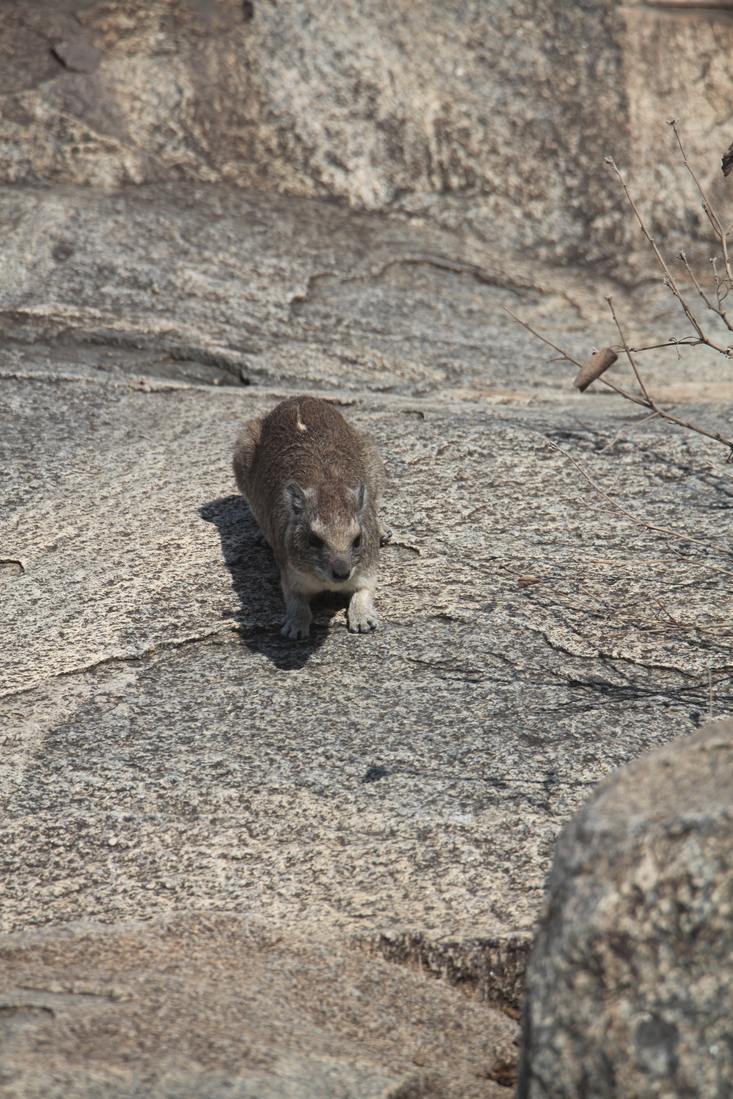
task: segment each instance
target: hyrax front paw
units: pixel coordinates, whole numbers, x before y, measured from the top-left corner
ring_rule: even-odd
[[[371,591],[357,591],[352,598],[347,613],[348,631],[356,633],[366,633],[377,628],[378,622],[378,616],[372,602]]]
[[[283,620],[283,625],[279,633],[284,637],[296,640],[306,639],[309,635],[310,619],[306,621],[301,618],[294,618],[288,614]]]
[[[283,619],[283,625],[280,632],[282,636],[296,640],[304,639],[309,636],[309,628],[312,621],[312,615],[308,601],[289,588],[284,586],[284,590],[286,613]]]
[[[367,633],[377,628],[378,622],[378,617],[373,608],[371,613],[367,615],[356,616],[348,613],[348,628],[349,632],[358,633]]]

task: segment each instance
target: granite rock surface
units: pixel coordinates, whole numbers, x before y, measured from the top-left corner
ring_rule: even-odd
[[[548,893],[528,969],[525,991],[523,1065],[518,1094],[522,1097],[585,1095],[645,1099],[660,1096],[724,1096],[733,1074],[732,1046],[733,984],[730,968],[733,891],[733,720],[717,722],[635,761],[603,782],[559,838],[548,883]]]
[[[352,211],[308,198],[271,197],[218,185],[164,183],[118,190],[10,187],[0,193],[6,219],[0,296],[3,490],[0,577],[2,872],[3,950],[27,949],[22,986],[45,987],[37,934],[53,954],[64,936],[109,935],[110,951],[132,920],[161,926],[202,909],[215,923],[207,949],[228,963],[238,920],[254,922],[289,950],[340,951],[363,973],[396,973],[452,996],[453,1014],[481,1009],[476,1028],[499,1026],[494,1011],[517,1017],[525,960],[556,837],[599,778],[731,706],[729,513],[733,484],[721,445],[652,420],[617,398],[571,390],[572,369],[553,361],[501,308],[507,305],[584,354],[610,338],[603,297],[608,285],[567,269],[535,268],[529,278],[515,256],[450,231]],[[383,517],[395,534],[382,559],[376,634],[348,636],[341,606],[322,604],[309,642],[287,643],[278,633],[282,609],[277,572],[233,483],[230,448],[241,423],[296,391],[325,395],[378,443],[389,472]],[[689,418],[731,436],[730,378],[715,360],[688,349],[651,360],[649,380]],[[452,1094],[407,1069],[365,1032],[358,1056],[369,1068],[360,1094]],[[15,1044],[16,1093],[31,1095],[78,1054],[43,1035],[23,1069]],[[614,290],[642,335],[679,323],[665,302],[644,286],[636,293]],[[269,1059],[313,1057],[311,1039],[267,1046]],[[507,1067],[479,1076],[465,1069],[489,1097],[512,1075]],[[175,1067],[168,1095],[185,1086],[174,1073],[210,1072],[198,1053]],[[337,1028],[318,1040],[319,1057],[348,1037]],[[196,1094],[218,1096],[225,1083],[201,1076]],[[355,1057],[353,1046],[341,1045],[340,1080]],[[233,1080],[245,1063],[239,1046],[227,1068]],[[106,1087],[120,1067],[99,1067]]]

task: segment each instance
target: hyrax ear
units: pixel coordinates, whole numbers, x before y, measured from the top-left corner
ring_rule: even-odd
[[[367,505],[369,500],[368,489],[366,484],[362,482],[356,491],[357,504],[358,510],[361,513]]]
[[[306,498],[304,489],[295,481],[291,481],[287,485],[284,491],[284,498],[292,517],[297,517],[301,515],[305,508],[306,504]]]

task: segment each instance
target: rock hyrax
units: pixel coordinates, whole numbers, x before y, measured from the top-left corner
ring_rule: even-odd
[[[307,638],[312,617],[309,604],[314,594],[326,590],[351,594],[347,613],[348,629],[353,632],[368,632],[378,625],[373,603],[380,545],[383,538],[376,514],[386,478],[384,468],[375,446],[368,437],[351,427],[330,403],[308,396],[286,399],[264,418],[248,421],[236,442],[233,462],[236,481],[274,555],[280,571],[286,610],[282,634],[293,639]]]

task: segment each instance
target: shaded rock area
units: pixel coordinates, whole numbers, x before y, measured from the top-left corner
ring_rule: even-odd
[[[314,1094],[495,1096],[512,1082],[511,1049],[527,952],[556,836],[604,774],[732,706],[729,516],[733,482],[720,445],[645,418],[618,398],[572,391],[569,372],[506,315],[505,304],[563,339],[580,358],[611,335],[598,301],[611,288],[642,336],[679,322],[652,286],[630,293],[572,271],[536,266],[529,277],[516,257],[444,229],[361,214],[312,199],[261,195],[216,185],[162,183],[114,192],[70,187],[5,189],[0,355],[3,494],[0,621],[1,717],[3,1018],[10,1028],[11,1095],[76,1094],[153,1095],[293,1095],[313,1078]],[[395,534],[383,554],[376,634],[349,636],[340,605],[321,603],[309,642],[287,643],[278,633],[282,609],[277,572],[233,483],[229,456],[240,423],[303,390],[325,395],[378,443],[390,473],[383,516]],[[684,416],[731,435],[730,373],[702,353],[683,347],[678,358],[650,360],[649,384],[684,404]],[[251,969],[280,994],[255,996],[256,1036],[219,1050],[220,1015],[184,1009],[207,966],[222,976],[222,1012]],[[365,980],[377,1030],[357,1036],[339,1006]],[[135,1036],[159,1033],[158,1013],[183,1020],[173,1053]],[[638,526],[589,486],[572,457],[611,498],[661,529]],[[108,999],[72,1001],[75,969]],[[292,1000],[284,973],[288,956],[310,992]],[[102,1050],[105,1026],[127,1044],[120,1056]],[[108,997],[127,973],[136,990],[130,1002]],[[442,1056],[448,1015],[466,1030]],[[250,945],[249,924],[272,945],[264,961]],[[194,944],[198,918],[209,920],[205,949]],[[434,998],[443,1016],[407,1006]],[[177,985],[164,970],[179,961],[185,971]]]
[[[634,762],[603,782],[561,835],[557,845],[545,905],[527,973],[521,1097],[588,1095],[608,1097],[724,1096],[733,1076],[733,976],[730,969],[733,892],[733,720],[714,723]]]
[[[0,994],[1,1088],[7,1099],[87,1097],[174,1099],[195,1096],[240,1099],[341,1099],[346,1096],[392,1099],[408,1096],[443,1096],[458,1099],[497,1099],[508,1094],[516,1052],[516,1023],[446,985],[373,959],[366,968],[362,955],[342,947],[277,934],[245,918],[195,914],[153,925],[125,924],[114,930],[82,925],[62,932],[6,937],[0,946],[4,990]]]
[[[531,250],[532,259],[601,262],[626,278],[643,257],[635,227],[602,160],[612,154],[628,169],[658,237],[707,239],[697,195],[677,168],[680,159],[664,120],[681,116],[689,151],[714,202],[728,194],[719,161],[730,141],[728,106],[732,92],[733,25],[725,5],[625,4],[602,0],[572,6],[560,0],[385,2],[381,0],[313,0],[295,5],[260,0],[14,0],[0,10],[0,181],[7,183],[81,183],[108,186],[178,180],[230,182],[293,195],[338,199],[357,209],[387,211],[465,231],[507,248]]]

